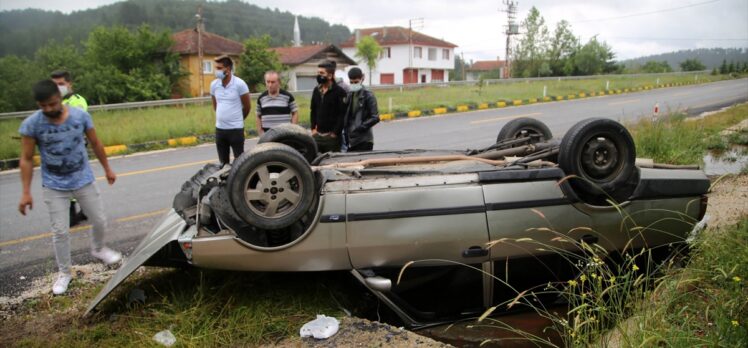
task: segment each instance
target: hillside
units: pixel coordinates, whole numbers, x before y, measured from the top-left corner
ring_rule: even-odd
[[[698,59],[709,69],[718,68],[725,59],[728,62],[748,62],[748,48],[705,48],[701,49],[684,50],[656,55],[642,57],[623,61],[626,67],[630,68],[642,65],[649,61],[667,61],[670,66],[676,70],[680,69],[679,64],[687,59]]]
[[[195,16],[199,4],[203,4],[203,14],[206,30],[241,42],[248,37],[269,34],[272,39],[271,44],[278,46],[289,44],[293,38],[294,15],[289,12],[263,8],[236,0],[231,0],[224,2],[208,2],[196,0],[130,0],[92,9],[65,14],[58,12],[31,9],[0,12],[0,56],[13,55],[31,57],[39,47],[51,40],[60,41],[68,39],[77,44],[84,40],[92,29],[97,26],[123,25],[132,28],[146,23],[155,29],[166,29],[176,31],[195,26]],[[302,42],[325,42],[338,43],[348,38],[351,32],[348,28],[342,25],[333,25],[317,17],[305,17],[299,16]]]

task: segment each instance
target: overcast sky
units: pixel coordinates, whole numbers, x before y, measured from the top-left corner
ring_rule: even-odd
[[[584,42],[595,36],[611,45],[618,60],[685,49],[712,47],[748,47],[748,0],[626,0],[622,1],[604,0],[593,1],[527,0],[518,3],[517,23],[521,22],[533,6],[539,9],[551,32],[557,22],[564,19],[572,23],[572,30]],[[459,46],[456,51],[463,52],[466,59],[478,60],[504,58],[506,13],[500,11],[504,6],[501,0],[412,0],[406,1],[384,0],[375,1],[369,0],[244,0],[250,3],[306,16],[317,16],[334,23],[346,25],[351,29],[384,26],[408,26],[409,19],[423,18],[423,23],[417,30],[429,35],[449,41]],[[62,11],[67,13],[113,3],[118,0],[45,1],[41,0],[1,0],[0,10],[31,8]]]

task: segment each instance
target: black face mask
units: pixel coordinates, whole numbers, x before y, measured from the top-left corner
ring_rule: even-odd
[[[58,111],[48,112],[43,112],[44,115],[49,118],[54,119],[59,119],[62,114],[62,110],[56,110]]]
[[[316,79],[317,79],[318,84],[324,84],[328,81],[327,78],[320,75],[317,75]]]

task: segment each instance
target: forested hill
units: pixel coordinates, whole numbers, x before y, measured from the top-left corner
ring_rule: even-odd
[[[17,10],[0,12],[0,56],[13,55],[32,57],[37,49],[52,40],[59,42],[69,39],[77,45],[87,37],[90,31],[97,26],[123,25],[132,28],[146,23],[154,29],[168,29],[175,32],[195,26],[195,16],[199,4],[203,4],[203,15],[206,30],[241,42],[251,36],[270,35],[274,46],[289,45],[293,38],[294,15],[292,13],[269,9],[235,0],[223,2],[209,2],[194,0],[129,0],[93,9],[64,14],[60,12],[37,10]],[[348,28],[342,25],[333,25],[317,17],[300,17],[301,38],[304,43],[319,42],[338,43],[348,38],[351,32]]]
[[[748,62],[748,48],[704,48],[702,49],[684,50],[656,55],[642,57],[634,59],[623,61],[626,66],[630,68],[642,65],[649,61],[667,61],[670,66],[677,69],[680,63],[688,59],[697,59],[709,69],[718,68],[725,60],[727,63],[734,62]]]

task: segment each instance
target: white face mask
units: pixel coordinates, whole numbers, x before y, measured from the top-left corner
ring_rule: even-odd
[[[216,78],[221,79],[221,80],[225,78],[226,75],[224,70],[215,70],[215,72],[214,73]]]
[[[67,96],[69,93],[70,92],[68,87],[65,85],[58,85],[58,88],[61,95],[63,97]]]
[[[354,84],[351,84],[350,87],[351,92],[357,92],[361,90],[363,88],[362,83],[358,83]]]

